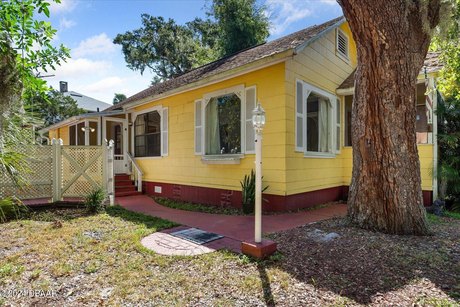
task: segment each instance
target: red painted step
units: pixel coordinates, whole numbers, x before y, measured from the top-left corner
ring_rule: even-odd
[[[133,185],[129,186],[127,186],[115,187],[115,192],[122,192],[133,191],[137,191],[137,187]]]
[[[133,196],[138,195],[142,195],[142,193],[138,191],[129,191],[117,192],[116,190],[115,195],[115,197]]]
[[[122,181],[131,180],[130,177],[130,175],[124,174],[116,174],[115,177],[115,181]]]

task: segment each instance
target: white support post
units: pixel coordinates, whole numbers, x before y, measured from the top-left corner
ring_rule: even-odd
[[[256,131],[255,138],[255,153],[256,151],[255,160],[255,177],[256,175],[255,184],[255,243],[262,243],[262,210],[261,206],[262,198],[262,136],[260,131]]]
[[[114,204],[114,196],[115,198],[114,191],[114,141],[110,139],[107,149],[107,157],[106,155],[107,163],[107,173],[108,177],[107,184],[107,190],[110,202],[110,206]]]
[[[432,131],[433,153],[433,180],[432,185],[433,183],[433,202],[438,199],[438,142],[438,126],[437,109],[438,105],[437,96],[437,91],[436,86],[433,79],[432,85],[433,83],[433,89],[430,90],[434,91],[432,102],[433,103],[432,112]]]

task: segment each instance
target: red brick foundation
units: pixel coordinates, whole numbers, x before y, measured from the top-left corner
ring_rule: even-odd
[[[219,206],[241,208],[241,191],[219,189],[193,186],[164,183],[154,182],[143,182],[143,189],[146,194],[184,201]],[[348,186],[340,186],[314,191],[284,196],[278,195],[264,194],[263,197],[267,201],[263,203],[263,210],[269,212],[276,212],[289,211],[306,208],[332,201],[342,200],[346,200],[348,195]],[[432,191],[423,191],[424,205],[431,205],[432,201]],[[161,188],[161,193],[155,192],[155,187]]]

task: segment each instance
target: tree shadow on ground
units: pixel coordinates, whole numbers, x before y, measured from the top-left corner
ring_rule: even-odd
[[[437,224],[432,227],[434,235],[426,237],[388,235],[346,226],[344,219],[335,219],[294,229],[273,235],[272,239],[279,243],[279,249],[284,255],[283,261],[274,265],[288,273],[300,281],[311,284],[317,288],[330,291],[363,304],[369,303],[377,296],[382,296],[389,292],[409,287],[417,280],[427,279],[455,300],[460,300],[460,221],[456,220]],[[313,229],[339,233],[341,237],[330,242],[317,242],[311,238]],[[417,293],[408,293],[409,289],[405,289],[403,293],[417,295]]]

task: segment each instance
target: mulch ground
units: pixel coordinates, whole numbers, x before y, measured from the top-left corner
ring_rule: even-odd
[[[409,306],[414,305],[458,306],[460,297],[460,220],[443,218],[430,225],[434,235],[425,237],[411,236],[399,236],[377,233],[347,226],[345,218],[325,221],[273,235],[273,239],[280,243],[279,249],[283,253],[285,261],[279,263],[279,267],[283,270],[289,272],[298,280],[304,283],[312,284],[318,289],[324,290],[332,296],[339,295],[344,298],[345,305],[361,304],[386,306],[395,305]],[[340,237],[329,242],[317,242],[313,239],[316,228],[327,234],[333,232],[338,233]]]

